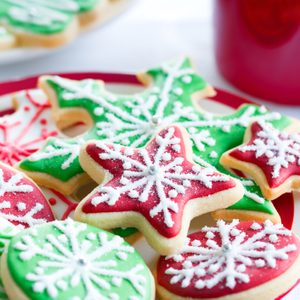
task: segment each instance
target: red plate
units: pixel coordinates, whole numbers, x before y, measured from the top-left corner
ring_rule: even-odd
[[[99,79],[112,84],[119,84],[140,85],[140,84],[134,75],[128,74],[106,73],[96,73],[60,73],[56,74],[70,79],[79,80],[88,78]],[[273,202],[282,219],[282,222],[286,228],[291,229],[293,224],[294,214],[294,199],[292,193],[288,193],[283,195],[279,198],[274,201]],[[35,88],[37,84],[37,80],[39,76],[32,76],[24,79],[0,83],[0,96],[10,93],[25,89]],[[225,91],[216,88],[217,94],[215,97],[212,97],[213,100],[219,102],[228,106],[235,109],[241,105],[245,103],[253,103],[253,102]],[[5,113],[12,112],[6,109]],[[4,114],[0,112],[0,116]]]

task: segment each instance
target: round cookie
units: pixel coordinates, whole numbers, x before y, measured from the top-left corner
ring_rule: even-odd
[[[47,138],[58,134],[58,130],[53,121],[51,114],[51,106],[45,94],[40,90],[35,89],[31,90],[26,90],[0,97],[1,107],[5,109],[13,107],[16,111],[13,113],[0,117],[0,160],[10,165],[13,165],[25,157],[30,155],[41,148]]]
[[[157,289],[161,299],[174,299],[178,300],[191,299],[246,300],[250,299],[263,300],[272,300],[286,292],[295,285],[300,275],[300,241],[295,235],[280,224],[274,224],[268,220],[263,223],[249,222],[241,222],[234,220],[229,224],[220,219],[214,227],[205,227],[200,231],[189,235],[184,248],[174,256],[161,257],[158,262],[156,271],[157,283]]]
[[[150,271],[138,253],[120,237],[88,225],[67,219],[66,221],[56,221],[23,231],[12,239],[7,252],[2,259],[3,266],[2,271],[4,284],[11,299],[23,300],[28,299],[48,300],[53,299],[79,299],[83,300],[106,299],[140,299],[147,300],[154,299],[154,282]]]
[[[19,229],[11,223],[5,219],[1,217],[0,218],[0,258],[4,252],[5,248],[8,244],[13,236],[17,234],[19,231]],[[0,299],[3,300],[7,300],[8,298],[4,288],[1,276],[0,277]]]
[[[50,222],[54,220],[54,216],[47,200],[41,191],[36,185],[35,183],[28,178],[21,172],[14,169],[0,162],[0,216],[12,222],[13,224],[23,228],[45,223],[46,222]]]

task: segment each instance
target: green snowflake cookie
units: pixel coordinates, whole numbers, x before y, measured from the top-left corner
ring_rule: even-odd
[[[6,261],[9,280],[4,284],[8,286],[15,284],[27,298],[42,300],[51,299],[94,300],[98,299],[111,300],[123,299],[130,300],[149,300],[154,298],[154,286],[152,275],[140,255],[120,237],[94,227],[68,219],[64,221],[57,221],[23,231],[13,238],[9,246]],[[15,297],[13,289],[10,290],[10,297]]]
[[[89,0],[85,1],[81,0],[62,0],[58,1],[48,0],[0,0],[0,23],[1,23],[15,31],[20,31],[28,33],[36,34],[49,35],[59,33],[66,29],[78,14],[94,9],[98,5],[101,0]]]
[[[8,244],[13,236],[17,234],[19,231],[19,229],[11,223],[5,219],[1,217],[0,218],[0,255],[1,257],[4,252],[5,248]],[[3,285],[2,278],[0,278],[0,300],[7,300],[8,298]]]

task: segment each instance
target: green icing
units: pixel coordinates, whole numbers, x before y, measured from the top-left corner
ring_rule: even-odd
[[[148,268],[136,250],[119,237],[91,226],[68,219],[64,221],[58,221],[46,224],[30,229],[25,230],[13,238],[8,248],[7,263],[10,274],[15,282],[27,297],[33,300],[63,299],[79,299],[83,300],[94,299],[153,299],[152,276]]]
[[[5,219],[1,218],[0,219],[0,255],[1,257],[3,253],[6,246],[10,241],[14,235],[16,235],[19,230],[18,230],[16,226],[15,226]],[[5,292],[2,280],[2,278],[0,278],[0,300],[4,300],[8,299],[6,292]]]
[[[138,230],[134,228],[116,228],[112,230],[113,233],[122,237],[127,237],[132,235],[138,232]]]
[[[216,116],[203,111],[196,110],[191,100],[192,95],[207,88],[207,84],[193,69],[189,60],[185,58],[170,63],[164,64],[160,67],[149,70],[146,74],[152,78],[152,85],[142,93],[134,95],[116,95],[108,92],[95,80],[72,81],[58,77],[48,77],[46,81],[56,95],[58,107],[62,110],[77,108],[86,110],[94,122],[95,126],[77,141],[78,147],[64,155],[59,154],[68,147],[56,147],[62,141],[55,138],[48,142],[46,148],[37,152],[22,162],[20,166],[26,170],[42,172],[62,180],[67,178],[63,175],[67,173],[71,178],[77,175],[80,166],[76,165],[77,161],[76,150],[78,154],[81,143],[90,139],[98,139],[133,147],[142,147],[161,129],[172,124],[178,123],[187,129],[193,144],[194,160],[201,165],[205,162],[211,164],[219,170],[224,172],[224,168],[220,165],[219,160],[222,153],[242,143],[246,127],[255,119],[265,120],[270,122],[276,127],[281,129],[287,127],[291,123],[290,119],[279,114],[267,111],[264,107],[253,105],[244,105],[232,114],[224,116]],[[274,210],[273,205],[263,199],[258,186],[254,184],[250,185],[247,179],[246,194],[242,200],[233,206],[237,209],[259,211],[273,214]],[[63,169],[61,162],[71,160],[70,167]],[[64,140],[66,144],[74,143],[74,139]],[[55,151],[49,151],[54,148],[60,148]]]
[[[46,0],[29,0],[25,1],[21,0],[2,0],[0,3],[0,22],[8,25],[13,28],[27,32],[37,34],[55,34],[64,31],[74,19],[78,13],[91,10],[98,4],[100,0],[90,0],[86,1],[80,0],[62,0],[58,1]]]

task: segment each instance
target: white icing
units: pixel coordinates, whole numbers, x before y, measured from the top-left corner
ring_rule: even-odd
[[[165,273],[171,276],[170,281],[171,284],[181,283],[181,288],[187,288],[191,283],[198,289],[208,288],[211,289],[218,285],[223,284],[227,287],[233,289],[240,283],[248,283],[251,279],[247,271],[247,267],[255,267],[259,268],[266,267],[271,269],[277,267],[277,260],[287,260],[290,253],[297,250],[296,245],[289,244],[280,248],[274,247],[279,237],[291,236],[291,232],[285,228],[280,224],[273,225],[270,221],[266,221],[262,226],[252,225],[251,228],[255,232],[252,237],[248,236],[246,232],[241,232],[238,236],[234,230],[240,221],[235,220],[227,224],[223,221],[219,220],[216,227],[204,227],[201,231],[206,233],[207,240],[198,245],[190,244],[190,240],[188,239],[182,251],[174,256],[169,256],[165,259],[172,259],[183,264],[180,268],[176,268],[170,267],[166,269]],[[216,234],[220,239],[220,243],[213,240]]]
[[[6,180],[4,177],[4,173],[2,169],[0,167],[0,197],[5,195],[7,193],[28,193],[33,191],[33,187],[30,185],[21,182],[24,177],[22,173],[16,173]]]
[[[300,167],[300,135],[294,134],[289,135],[274,128],[271,124],[267,124],[263,122],[259,122],[261,129],[257,134],[253,142],[249,145],[244,145],[238,148],[241,152],[254,152],[257,159],[263,156],[267,158],[267,165],[272,166],[273,169],[272,174],[272,178],[279,178],[282,168],[288,168],[290,164],[296,163]]]
[[[164,134],[160,133],[154,140],[157,145],[153,151],[149,152],[144,148],[135,150],[135,156],[127,155],[127,151],[116,145],[109,146],[108,144],[101,142],[95,142],[96,145],[102,152],[99,157],[103,160],[119,160],[123,165],[124,170],[118,187],[113,187],[108,185],[99,187],[97,191],[102,194],[92,198],[91,203],[96,206],[104,202],[112,206],[116,204],[122,195],[128,196],[135,199],[140,202],[149,202],[153,195],[157,195],[157,199],[153,208],[148,213],[153,219],[157,214],[162,213],[164,222],[168,227],[172,227],[174,223],[171,212],[178,213],[178,204],[171,199],[184,194],[193,181],[207,188],[212,188],[214,182],[228,181],[229,177],[221,174],[210,168],[203,168],[197,165],[193,166],[192,170],[184,170],[184,158],[175,154],[172,146],[181,143],[181,139],[176,136],[174,126],[166,130]],[[166,162],[163,158],[167,152],[172,159]],[[126,179],[124,185],[124,177]]]
[[[213,158],[218,158],[218,153],[216,151],[212,151],[210,154],[210,157]]]
[[[126,260],[130,258],[130,254],[134,254],[134,248],[125,244],[123,239],[118,236],[113,236],[110,240],[108,235],[103,231],[96,234],[97,238],[92,243],[86,225],[81,223],[76,223],[69,219],[64,222],[55,222],[51,223],[54,228],[60,232],[66,238],[60,239],[53,234],[49,234],[43,239],[39,238],[30,234],[24,234],[20,242],[16,243],[14,248],[19,251],[19,258],[23,261],[29,261],[34,258],[40,258],[35,268],[27,274],[26,279],[33,283],[33,289],[36,293],[45,292],[53,299],[59,297],[60,292],[66,290],[70,290],[80,285],[84,286],[86,293],[83,300],[100,299],[110,299],[104,297],[101,292],[102,290],[109,291],[115,286],[121,286],[124,281],[128,282],[139,295],[139,300],[145,293],[146,278],[140,273],[145,267],[139,264],[128,270],[118,270],[118,260]],[[116,260],[105,257],[113,252]]]
[[[266,200],[262,197],[255,193],[248,190],[247,191],[247,187],[252,186],[256,185],[255,184],[253,180],[240,178],[241,183],[242,183],[245,188],[245,193],[244,195],[250,199],[260,204],[264,204]]]
[[[8,201],[4,201],[0,203],[0,217],[2,217],[12,222],[18,222],[21,226],[19,227],[22,227],[24,223],[30,227],[31,227],[35,225],[39,225],[47,222],[47,220],[43,218],[39,218],[35,217],[35,215],[45,208],[44,207],[41,203],[37,203],[29,210],[23,215],[17,215],[9,213],[5,213],[3,210],[12,208],[12,204]]]

